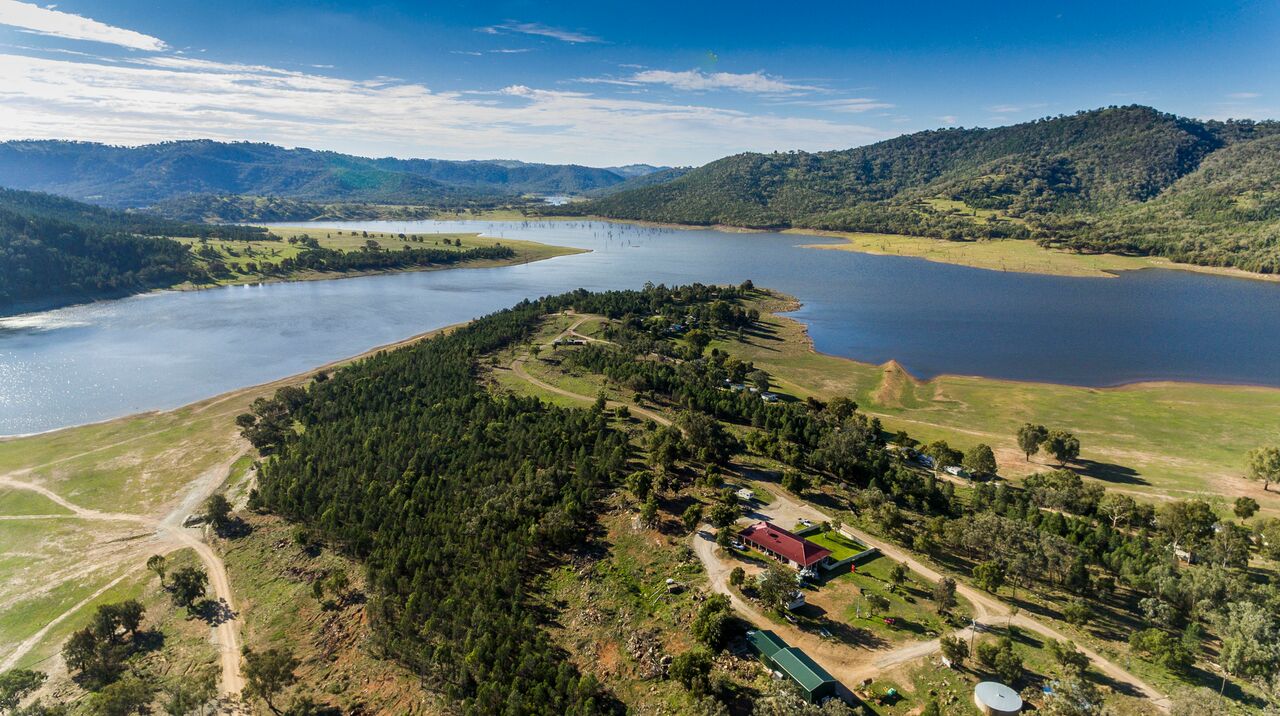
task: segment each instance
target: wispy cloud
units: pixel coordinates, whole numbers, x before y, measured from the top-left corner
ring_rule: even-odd
[[[1022,104],[1000,104],[988,107],[987,110],[996,114],[1010,114],[1023,112],[1046,107],[1047,103]]]
[[[498,34],[511,33],[545,37],[569,43],[603,43],[604,39],[582,32],[564,29],[533,22],[523,22],[509,21],[503,24],[481,27],[476,30],[488,34]]]
[[[1230,99],[1241,100],[1256,99],[1261,97],[1261,94],[1256,92],[1235,92],[1225,95]]]
[[[516,155],[534,161],[621,164],[637,161],[672,164],[695,163],[746,150],[842,148],[887,137],[889,132],[846,122],[725,109],[693,103],[664,102],[522,86],[509,87],[500,95],[433,91],[420,84],[390,78],[346,79],[320,73],[165,55],[103,60],[56,58],[0,53],[0,112],[0,139],[63,138],[131,144],[186,138],[266,141],[364,154],[461,158]],[[378,112],[350,112],[351,107],[379,107]]]
[[[834,112],[855,114],[875,110],[891,109],[895,107],[894,104],[871,98],[844,98],[840,99],[793,101],[789,103],[814,107]]]
[[[167,49],[166,43],[157,38],[134,31],[109,25],[89,18],[56,10],[52,6],[44,7],[15,0],[0,0],[0,24],[15,27],[26,32],[69,39],[99,42],[137,50],[160,51]]]
[[[816,91],[821,88],[794,83],[768,75],[761,71],[749,73],[709,72],[694,69],[685,71],[643,70],[621,78],[580,78],[580,82],[631,86],[660,85],[683,91],[707,91],[724,90],[760,94],[779,94]]]
[[[944,115],[937,118],[942,124],[949,126],[954,125],[958,123],[958,117],[954,115]]]

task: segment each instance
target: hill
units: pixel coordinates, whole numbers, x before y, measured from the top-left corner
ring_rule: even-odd
[[[1081,250],[1153,254],[1189,262],[1233,266],[1261,272],[1280,272],[1273,190],[1280,168],[1274,151],[1280,123],[1198,121],[1163,113],[1147,107],[1131,106],[1102,109],[993,129],[951,129],[927,131],[848,150],[814,153],[739,154],[713,162],[667,182],[621,191],[569,209],[616,218],[703,225],[722,224],[761,228],[791,227],[920,235],[952,240],[983,238],[1025,238]]]
[[[533,164],[515,161],[452,161],[429,159],[366,158],[332,152],[282,148],[275,145],[194,140],[130,147],[63,141],[15,141],[0,143],[0,185],[58,194],[111,207],[142,207],[177,198],[203,194],[269,196],[312,201],[371,202],[393,204],[462,204],[484,197],[511,197],[523,194],[575,194],[621,183],[631,176],[649,173],[649,167],[635,165],[614,170],[570,165]]]
[[[265,230],[245,227],[219,227],[189,224],[111,210],[44,194],[0,189],[0,316],[20,306],[47,306],[106,295],[121,295],[175,284],[193,277],[195,268],[187,246],[166,237],[174,236],[242,239],[265,236]]]

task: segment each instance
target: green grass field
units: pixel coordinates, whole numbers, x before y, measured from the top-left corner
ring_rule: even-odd
[[[434,248],[460,251],[499,244],[512,248],[518,254],[513,259],[498,261],[477,261],[448,268],[481,267],[522,263],[576,253],[581,250],[522,240],[485,237],[476,233],[404,234],[385,232],[353,231],[349,229],[316,227],[274,227],[271,232],[282,240],[253,241],[178,239],[198,251],[207,247],[216,252],[216,258],[197,257],[197,264],[208,265],[216,260],[222,262],[231,270],[231,274],[218,279],[214,285],[230,285],[268,281],[323,279],[335,278],[333,273],[300,272],[283,277],[268,274],[252,268],[250,264],[277,263],[284,259],[295,257],[306,248],[300,243],[290,243],[289,239],[314,238],[322,247],[347,252],[362,250],[369,241],[376,242],[384,250],[399,251],[405,248]]]
[[[1280,442],[1280,389],[1177,383],[1149,383],[1102,389],[946,375],[927,381],[915,379],[894,363],[877,366],[815,352],[801,324],[771,313],[791,306],[780,300],[762,300],[764,330],[743,340],[719,340],[711,345],[769,372],[778,392],[799,398],[851,396],[867,414],[880,417],[888,431],[904,430],[920,441],[944,440],[964,450],[980,442],[994,447],[1002,475],[1015,477],[1058,467],[1043,454],[1028,462],[1016,446],[1014,435],[1018,426],[1029,421],[1074,431],[1083,445],[1078,471],[1113,488],[1152,498],[1201,496],[1224,506],[1240,494],[1255,497],[1270,512],[1280,511],[1280,497],[1244,479],[1244,455],[1256,446]]]

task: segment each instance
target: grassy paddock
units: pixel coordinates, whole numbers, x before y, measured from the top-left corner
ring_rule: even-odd
[[[368,241],[374,241],[384,250],[395,252],[406,248],[428,248],[458,251],[501,244],[513,249],[517,255],[511,259],[475,261],[442,268],[486,267],[524,263],[582,252],[578,249],[549,245],[531,241],[485,237],[477,233],[449,233],[403,234],[388,232],[355,231],[345,228],[307,227],[274,227],[271,232],[282,240],[255,241],[178,239],[198,250],[204,245],[217,251],[217,259],[197,258],[197,264],[207,265],[214,260],[221,261],[231,270],[231,275],[218,279],[214,285],[230,285],[288,280],[314,280],[364,274],[368,272],[298,272],[284,276],[273,275],[251,269],[249,264],[278,263],[284,259],[295,257],[306,248],[300,243],[289,243],[290,238],[313,238],[324,248],[347,252],[362,250]],[[405,270],[430,270],[434,267],[424,267]],[[186,288],[208,287],[186,284]]]
[[[1082,458],[1076,467],[1085,477],[1106,483],[1108,487],[1152,498],[1201,496],[1225,506],[1238,495],[1251,495],[1270,511],[1280,510],[1280,498],[1243,478],[1245,453],[1256,446],[1280,441],[1280,389],[1181,383],[1146,383],[1102,389],[946,375],[927,381],[916,379],[894,363],[877,366],[815,352],[802,324],[775,313],[794,307],[793,302],[763,297],[758,303],[765,329],[743,339],[718,340],[711,345],[769,371],[778,391],[798,398],[851,396],[865,412],[881,418],[888,431],[904,430],[922,442],[943,439],[964,450],[981,441],[995,448],[1002,476],[1015,477],[1058,467],[1042,454],[1027,461],[1015,444],[1016,427],[1029,421],[1073,431],[1082,442]]]

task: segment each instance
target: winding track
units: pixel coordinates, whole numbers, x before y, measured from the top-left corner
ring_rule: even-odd
[[[789,643],[800,645],[825,668],[845,684],[856,684],[891,667],[930,655],[940,650],[939,639],[912,644],[887,652],[857,652],[847,647],[837,647],[851,656],[833,653],[832,645],[798,629],[771,623],[771,628],[782,633]],[[692,538],[694,550],[707,572],[714,590],[729,597],[734,608],[758,624],[770,624],[770,620],[728,588],[728,575],[732,568],[715,555],[714,536],[700,530]],[[1021,613],[1013,616],[1007,605],[957,579],[957,593],[973,603],[977,619],[1003,618],[1019,626],[1056,640],[1070,639],[1051,627]],[[1077,645],[1097,669],[1114,681],[1126,685],[1136,693],[1140,693],[1162,711],[1168,711],[1171,703],[1169,698],[1141,679],[1088,648]],[[942,575],[904,550],[874,538],[858,529],[844,527],[865,545],[877,547],[888,558],[905,563],[910,569],[932,581],[941,579]],[[831,521],[829,517],[809,504],[796,502],[776,491],[774,503],[758,510],[774,521],[804,517],[817,522]],[[516,376],[545,391],[586,402],[594,402],[595,398],[579,394],[534,378],[524,368],[524,358],[516,358],[510,367]],[[610,407],[623,406],[660,424],[671,425],[671,420],[655,412],[630,403],[607,401]],[[590,317],[582,317],[545,346],[568,335],[591,341],[599,340],[577,333],[576,329]],[[955,633],[967,640],[972,633],[968,627]],[[872,655],[872,659],[850,657],[860,653]]]
[[[154,528],[159,544],[146,543],[146,547],[126,554],[105,566],[121,566],[125,571],[89,596],[48,622],[37,632],[25,640],[0,663],[0,671],[10,669],[43,639],[52,628],[86,606],[137,569],[136,562],[147,552],[168,553],[185,547],[190,548],[199,556],[209,576],[209,584],[218,600],[223,603],[232,617],[213,627],[214,640],[220,653],[221,677],[221,693],[233,697],[238,696],[245,686],[240,667],[239,622],[235,617],[233,595],[224,562],[207,543],[198,537],[198,531],[182,527],[183,518],[214,492],[240,454],[207,471],[191,483],[191,488],[172,512],[160,519],[136,514],[105,512],[83,507],[40,485],[18,479],[34,470],[115,446],[115,444],[0,476],[0,486],[34,492],[70,511],[70,515],[15,515],[12,519],[80,519],[123,522]]]

